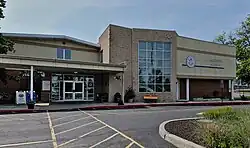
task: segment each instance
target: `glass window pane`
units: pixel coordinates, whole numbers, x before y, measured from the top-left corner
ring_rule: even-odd
[[[168,43],[164,43],[164,50],[167,51],[171,51],[171,43],[169,41]]]
[[[155,75],[162,75],[163,73],[163,72],[161,68],[157,68],[155,72]]]
[[[170,92],[171,91],[171,87],[170,84],[165,84],[164,87],[164,92]]]
[[[154,56],[154,52],[152,51],[148,51],[147,53],[147,57],[148,59],[152,59]]]
[[[60,48],[57,48],[57,58],[59,59],[63,59],[63,54],[64,50]]]
[[[163,52],[163,56],[165,60],[170,60],[171,58],[171,53],[169,52]]]
[[[139,58],[146,58],[146,51],[139,51]]]
[[[83,92],[83,84],[81,83],[75,83],[75,92]]]
[[[163,67],[163,61],[161,60],[157,60],[156,63],[156,67]]]
[[[139,44],[139,49],[141,50],[142,49],[146,49],[146,42],[140,41]]]
[[[163,92],[163,88],[162,84],[156,84],[156,92]]]
[[[145,67],[146,67],[146,59],[139,59],[139,66],[140,68]]]
[[[166,84],[170,83],[170,76],[168,75],[169,76],[164,76],[163,79],[163,83]]]
[[[73,93],[65,93],[65,99],[68,100],[72,100],[73,98]]]
[[[148,78],[148,83],[155,83],[156,79],[156,76],[154,75],[150,76]]]
[[[155,84],[151,83],[152,84],[148,84],[147,91],[148,92],[155,92]]]
[[[147,75],[148,73],[146,68],[139,68],[139,75]]]
[[[154,42],[147,42],[147,50],[150,51],[154,50]]]
[[[149,77],[145,76],[139,76],[139,83],[141,83],[145,84],[147,82],[147,78]]]
[[[148,70],[147,73],[149,75],[155,75],[155,69],[151,67],[146,70]]]
[[[65,49],[65,59],[71,59],[71,50],[67,49]]]
[[[73,83],[71,82],[65,82],[65,92],[73,92]]]
[[[171,60],[166,60],[162,61],[164,62],[164,67],[167,68],[171,68]]]
[[[156,51],[156,58],[158,59],[162,59],[163,58],[163,54],[162,56],[163,52],[159,51]]]
[[[162,83],[163,81],[163,76],[159,75],[160,76],[156,76],[156,83]]]
[[[73,80],[73,76],[71,75],[64,75],[64,80]]]
[[[162,50],[163,48],[163,43],[161,42],[156,42],[156,50]]]
[[[148,92],[148,88],[146,84],[142,83],[144,84],[140,83],[139,86],[139,91],[142,92]]]
[[[164,70],[163,74],[166,75],[170,75],[171,73],[171,68],[164,68]]]
[[[149,68],[152,68],[156,66],[156,61],[152,59],[147,59],[147,63]]]

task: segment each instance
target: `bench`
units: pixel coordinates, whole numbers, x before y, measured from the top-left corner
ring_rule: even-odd
[[[152,103],[150,102],[156,103],[158,99],[158,96],[156,95],[144,95],[143,100],[144,98],[145,103]]]

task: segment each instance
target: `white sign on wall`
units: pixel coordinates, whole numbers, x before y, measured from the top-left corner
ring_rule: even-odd
[[[42,81],[42,90],[45,91],[50,91],[50,81]]]

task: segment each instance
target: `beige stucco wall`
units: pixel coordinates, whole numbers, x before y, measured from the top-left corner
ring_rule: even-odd
[[[102,59],[103,63],[109,63],[110,61],[110,27],[107,27],[105,31],[103,33],[99,38],[99,44],[101,45],[102,55]]]
[[[20,56],[33,57],[44,58],[55,59],[56,57],[56,48],[48,47],[39,46],[26,44],[15,43],[14,45],[15,53],[8,53],[10,54],[17,55],[15,56]]]
[[[211,42],[204,41],[178,36],[177,39],[177,58],[176,56],[177,62],[177,76],[183,78],[187,77],[192,78],[199,78],[220,79],[231,79],[236,77],[236,50],[234,47],[225,45],[218,44]],[[183,66],[183,64],[186,64],[186,58],[189,56],[195,57],[194,58],[197,66],[207,66],[211,68],[199,67],[190,68],[186,66]],[[221,67],[219,68],[214,68],[216,67]]]
[[[196,50],[204,52],[214,53],[221,54],[225,54],[234,56],[236,55],[236,51],[234,47],[225,45],[218,44],[211,42],[204,41],[190,38],[178,36],[177,39],[177,47],[179,48],[183,48],[192,50]]]
[[[43,58],[56,59],[56,51],[57,47],[52,46],[40,45],[35,44],[15,43],[14,47],[15,51],[15,53],[8,53],[18,56],[34,57]],[[100,62],[100,53],[97,51],[93,51],[81,49],[73,49],[69,48],[67,49],[71,49],[72,53],[72,60],[77,61],[96,62]],[[67,46],[65,47],[66,49],[67,47]]]
[[[180,76],[197,77],[197,78],[201,77],[210,78],[234,78],[236,75],[236,62],[235,57],[223,55],[210,54],[206,53],[193,52],[189,51],[181,50],[177,50],[177,75]],[[189,55],[190,56],[194,57],[196,64],[196,65],[213,67],[217,67],[224,68],[224,69],[211,68],[197,67],[190,68],[186,66],[183,66],[183,64],[186,64],[186,59]]]

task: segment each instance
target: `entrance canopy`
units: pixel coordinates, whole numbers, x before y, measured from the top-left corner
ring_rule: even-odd
[[[41,58],[25,57],[16,56],[8,55],[0,55],[0,65],[1,67],[16,68],[25,68],[30,69],[30,66],[33,66],[40,70],[52,70],[54,71],[61,70],[80,71],[84,70],[89,71],[115,72],[119,73],[120,72],[124,72],[125,66],[125,65],[112,64],[100,63],[89,62],[75,61],[66,60],[50,59]]]

